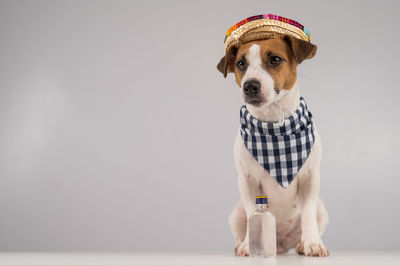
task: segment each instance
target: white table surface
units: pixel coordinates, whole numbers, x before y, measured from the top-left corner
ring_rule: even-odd
[[[373,265],[380,266],[393,265],[400,266],[400,252],[331,252],[331,256],[324,258],[300,256],[293,253],[283,255],[279,255],[276,259],[270,259],[243,257],[236,257],[232,254],[215,254],[163,253],[66,253],[42,253],[38,252],[34,253],[4,252],[0,252],[0,266],[27,265],[39,265],[43,266],[54,265],[69,265],[73,266],[78,265],[82,266],[85,265],[111,265],[115,266],[126,265],[337,265],[368,266]]]

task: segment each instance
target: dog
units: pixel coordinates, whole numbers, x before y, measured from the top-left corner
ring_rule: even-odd
[[[247,219],[256,208],[255,201],[256,196],[267,195],[269,200],[268,209],[276,216],[277,248],[278,255],[285,252],[292,248],[296,248],[296,253],[311,256],[329,256],[329,251],[321,239],[328,222],[328,215],[323,203],[319,196],[320,184],[321,140],[316,129],[314,129],[315,140],[309,155],[288,188],[283,188],[255,159],[246,148],[239,130],[234,143],[234,155],[238,176],[240,199],[229,217],[229,223],[235,242],[234,254],[238,256],[249,256],[249,234],[247,230]],[[239,45],[230,50],[218,63],[217,68],[226,77],[228,73],[234,73],[236,82],[240,88],[242,100],[250,114],[260,121],[277,122],[292,115],[299,106],[300,102],[300,96],[296,68],[303,60],[313,58],[317,50],[317,46],[309,42],[287,35],[276,37],[251,41]]]

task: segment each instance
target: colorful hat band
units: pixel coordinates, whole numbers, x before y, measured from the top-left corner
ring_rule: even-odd
[[[281,35],[290,35],[296,38],[306,41],[311,41],[311,35],[309,31],[301,24],[293,20],[283,17],[271,14],[264,15],[259,15],[250,17],[243,20],[239,22],[227,30],[225,37],[224,43],[227,50],[231,45],[240,43],[257,39],[262,39],[266,37]]]

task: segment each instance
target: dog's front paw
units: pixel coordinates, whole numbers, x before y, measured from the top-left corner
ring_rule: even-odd
[[[234,248],[234,252],[235,256],[239,256],[239,247],[241,246],[242,242],[236,242]]]
[[[301,241],[296,247],[296,252],[299,254],[310,256],[318,256],[320,257],[329,256],[329,252],[325,245],[320,241],[309,241],[305,240],[307,241]]]
[[[239,244],[236,244],[235,249],[235,255],[238,256],[249,256],[249,246],[247,241],[245,241]]]
[[[279,245],[277,247],[277,254],[282,254],[287,252],[288,250]]]

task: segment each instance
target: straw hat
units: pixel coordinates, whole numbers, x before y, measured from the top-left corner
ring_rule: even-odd
[[[271,14],[266,14],[249,17],[237,23],[228,30],[225,36],[225,56],[220,61],[217,67],[219,71],[223,73],[225,78],[227,75],[229,62],[232,61],[232,55],[238,50],[233,48],[237,48],[242,44],[252,41],[273,38],[283,38],[286,36],[300,41],[291,41],[293,47],[296,60],[299,63],[306,58],[314,57],[317,47],[311,43],[311,34],[303,25],[293,20],[283,17]]]
[[[283,17],[271,14],[264,15],[260,15],[249,17],[235,24],[235,25],[228,29],[224,41],[226,54],[230,48],[251,41],[265,39],[273,37],[278,37],[284,35],[288,35],[310,43],[311,39],[311,34],[303,25],[293,20]]]

